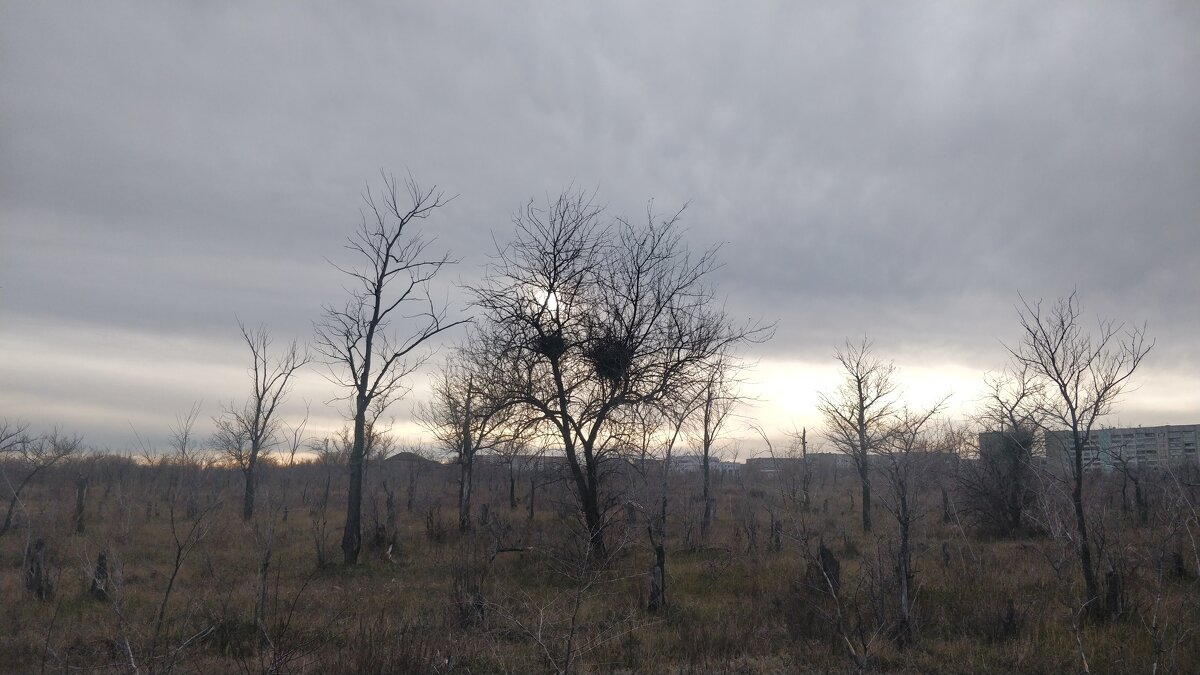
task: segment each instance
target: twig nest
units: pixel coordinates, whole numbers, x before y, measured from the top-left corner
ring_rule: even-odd
[[[608,333],[595,338],[591,342],[586,353],[587,358],[592,364],[597,375],[603,380],[615,383],[621,382],[627,375],[632,364],[633,354],[633,348],[624,338]]]
[[[556,332],[540,334],[533,339],[533,348],[536,353],[540,354],[552,359],[557,359],[565,353],[566,349],[566,342],[560,331],[554,331]]]

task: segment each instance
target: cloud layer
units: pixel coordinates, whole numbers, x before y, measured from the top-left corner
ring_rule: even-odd
[[[1195,422],[1200,410],[1199,312],[1200,282],[1200,90],[1192,82],[1200,62],[1200,8],[1192,3],[1049,5],[1042,3],[965,4],[680,4],[331,6],[314,3],[67,6],[54,3],[6,3],[0,12],[0,400],[4,415],[75,428],[101,442],[120,446],[132,421],[155,434],[196,398],[212,407],[244,390],[235,316],[285,335],[307,337],[323,303],[338,299],[341,281],[329,263],[357,222],[362,190],[384,167],[460,195],[426,230],[462,261],[437,291],[455,307],[463,303],[452,282],[474,279],[520,204],[572,185],[596,191],[614,213],[639,213],[651,198],[664,211],[688,202],[685,219],[696,247],[723,243],[719,281],[731,313],[778,321],[777,338],[754,355],[790,372],[786,383],[762,373],[762,390],[812,392],[834,347],[847,336],[870,335],[882,352],[927,380],[998,367],[1016,333],[1014,302],[1079,290],[1090,313],[1147,323],[1158,342],[1141,391],[1130,396],[1123,422]],[[772,404],[770,424],[812,413]],[[323,401],[334,394],[315,376],[305,391]]]

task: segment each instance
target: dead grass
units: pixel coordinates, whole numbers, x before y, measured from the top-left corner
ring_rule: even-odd
[[[1082,663],[1069,618],[1074,576],[1055,575],[1044,550],[1058,545],[1049,539],[999,540],[975,537],[931,514],[918,527],[916,643],[902,650],[889,638],[888,545],[886,512],[878,513],[875,537],[860,533],[851,476],[822,477],[810,513],[789,511],[769,485],[747,490],[732,479],[722,484],[717,520],[708,543],[685,542],[681,526],[670,530],[666,612],[645,613],[651,557],[643,522],[621,522],[609,536],[625,544],[605,571],[573,573],[570,496],[562,485],[543,490],[532,522],[524,504],[510,511],[502,477],[481,476],[475,503],[489,503],[490,520],[468,535],[457,534],[453,475],[424,475],[409,511],[401,497],[391,561],[384,551],[367,551],[360,566],[318,566],[312,524],[323,515],[311,503],[331,470],[312,466],[269,470],[260,489],[260,512],[252,523],[240,519],[239,476],[230,471],[112,463],[61,467],[30,488],[20,526],[0,540],[0,672],[225,672],[402,673],[544,672],[564,667],[567,639],[581,652],[570,666],[580,672],[701,673],[841,672],[853,670],[830,618],[830,598],[814,580],[805,548],[824,541],[840,559],[843,585],[869,628],[878,630],[867,669],[878,672],[933,673],[1079,672]],[[1104,672],[1194,672],[1200,667],[1195,580],[1179,579],[1165,584],[1158,617],[1168,619],[1172,648],[1156,648],[1150,624],[1155,577],[1144,568],[1130,581],[1130,611],[1123,619],[1083,626],[1082,639],[1091,670]],[[42,602],[26,591],[21,569],[27,544],[38,537],[48,541],[55,596]],[[338,560],[344,477],[334,472],[327,519],[327,551]],[[80,471],[92,472],[84,533],[73,531],[74,477]],[[180,538],[195,525],[203,534],[186,553],[156,628],[177,551],[171,525]],[[109,600],[97,600],[87,590],[99,552],[110,557]],[[1148,561],[1153,534],[1128,524],[1122,544]],[[769,546],[767,508],[783,514],[787,525],[781,551]],[[408,484],[396,468],[377,468],[368,480],[401,490]],[[697,488],[681,479],[675,504],[698,508],[688,497]],[[758,513],[757,546],[751,549],[745,525],[749,513]]]

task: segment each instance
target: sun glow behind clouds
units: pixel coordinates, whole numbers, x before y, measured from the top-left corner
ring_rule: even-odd
[[[775,443],[782,443],[784,434],[794,429],[808,428],[810,441],[816,440],[823,424],[817,409],[821,392],[834,398],[844,375],[840,367],[831,357],[825,362],[768,359],[760,360],[746,371],[743,393],[751,399],[741,415],[761,426]],[[971,415],[983,391],[983,370],[959,364],[911,365],[896,363],[895,381],[900,400],[913,407],[930,407],[949,395],[944,410],[949,417],[961,418]],[[731,434],[740,437],[746,450],[744,456],[755,456],[763,453],[762,443],[744,424],[738,429],[731,429]]]
[[[528,307],[528,311],[535,313],[544,311],[556,316],[559,306],[559,301],[556,293],[533,285],[526,285],[524,293]]]

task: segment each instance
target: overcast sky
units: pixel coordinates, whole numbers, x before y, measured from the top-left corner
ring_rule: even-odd
[[[514,210],[572,185],[595,191],[614,215],[689,204],[684,218],[693,247],[723,244],[718,285],[732,315],[778,322],[774,340],[753,351],[750,391],[762,400],[750,413],[770,430],[814,423],[814,392],[835,386],[832,352],[847,337],[870,336],[915,400],[953,392],[956,409],[970,408],[984,372],[1000,368],[1017,336],[1015,302],[1079,292],[1086,314],[1146,324],[1157,345],[1112,424],[1200,423],[1200,3],[445,3],[68,3],[4,1],[0,22],[0,417],[81,433],[90,444],[125,450],[136,434],[160,446],[175,415],[202,401],[202,424],[249,388],[236,320],[266,325],[280,339],[309,339],[323,303],[339,300],[342,281],[326,259],[345,260],[340,246],[357,225],[362,191],[384,168],[459,196],[425,224],[425,232],[461,261],[434,290],[459,314],[466,309],[455,284],[476,279],[496,241],[508,240]],[[337,426],[336,390],[314,370],[299,383],[292,412],[310,399],[317,433]],[[399,433],[416,437],[407,400],[394,408]]]

